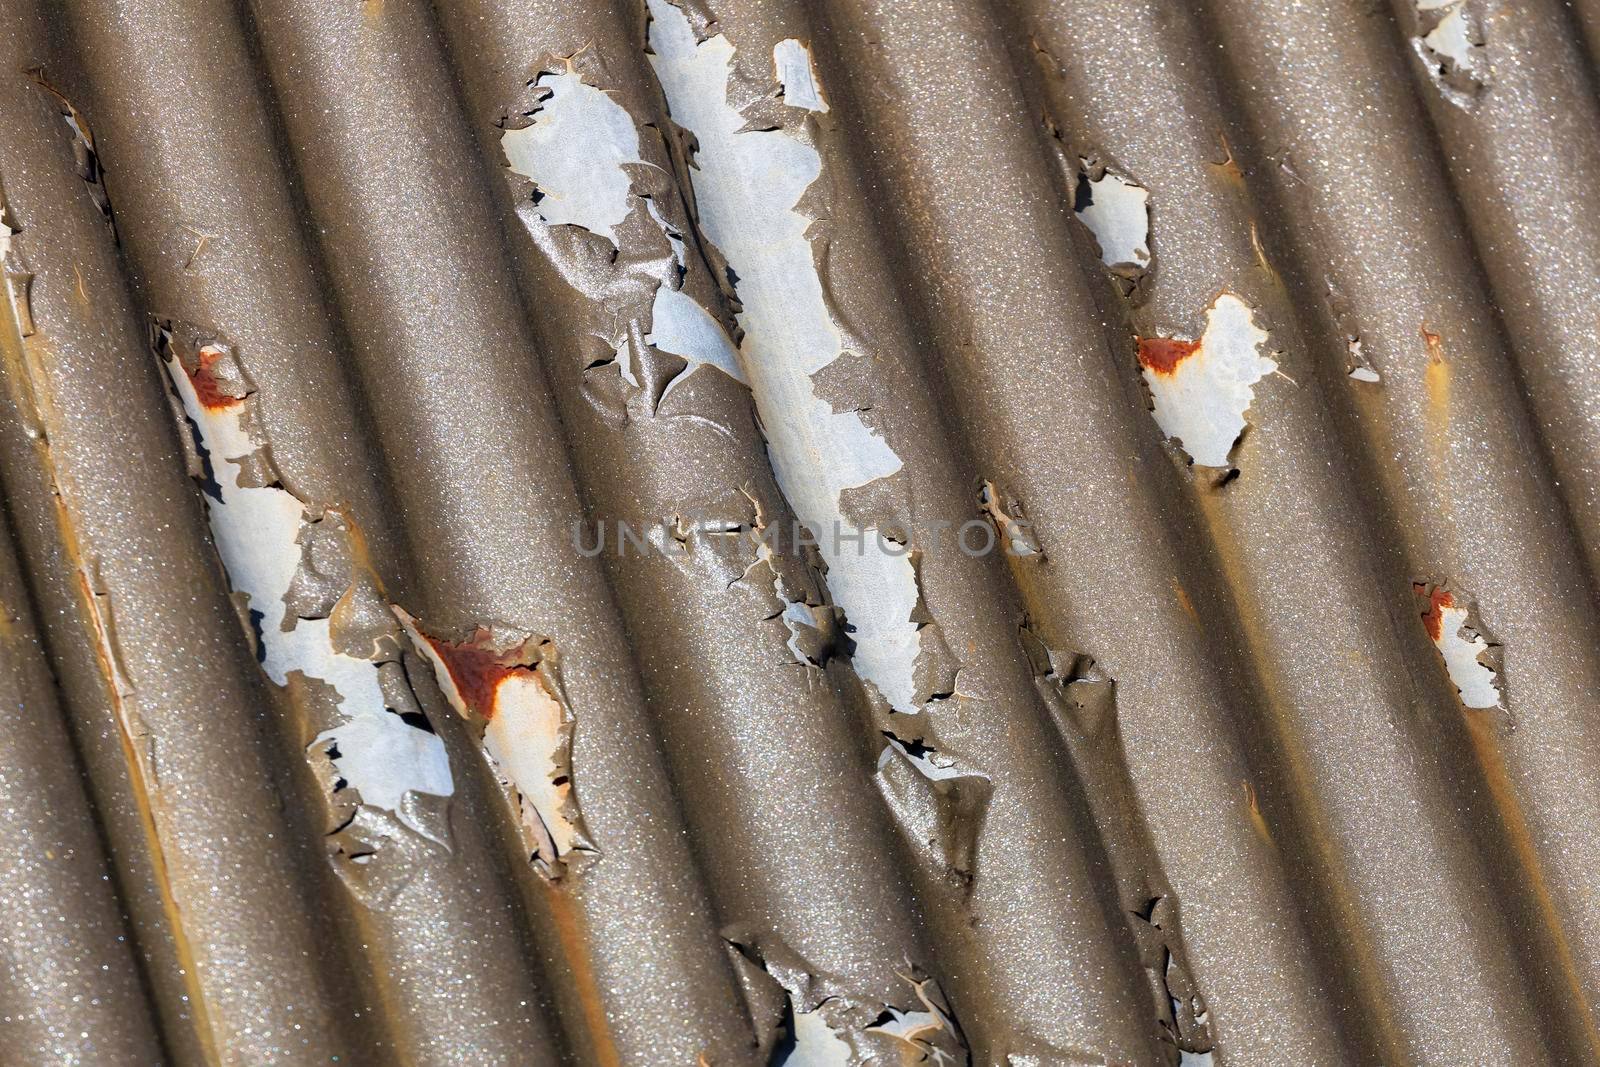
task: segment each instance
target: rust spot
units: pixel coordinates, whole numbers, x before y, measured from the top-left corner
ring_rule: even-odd
[[[1456,607],[1452,593],[1442,588],[1435,588],[1430,592],[1423,583],[1413,583],[1413,590],[1419,597],[1427,596],[1429,601],[1428,608],[1423,612],[1422,617],[1431,639],[1437,644],[1442,639],[1443,612],[1447,609]]]
[[[1429,363],[1435,365],[1444,363],[1444,353],[1442,337],[1439,333],[1430,330],[1425,322],[1421,327],[1420,334],[1425,343],[1428,353]]]
[[[1179,606],[1190,619],[1197,624],[1200,622],[1197,612],[1186,590],[1176,577],[1172,577],[1172,584]]]
[[[1154,373],[1163,376],[1172,376],[1180,363],[1200,349],[1202,342],[1160,337],[1149,338],[1137,337],[1139,364]]]
[[[555,697],[543,675],[527,663],[520,647],[502,651],[494,647],[488,630],[479,627],[467,641],[458,643],[423,635],[443,664],[466,706],[487,721],[493,721],[497,708],[498,693],[506,680],[517,675],[531,676],[536,679],[549,696]]]
[[[1242,183],[1243,179],[1242,171],[1237,162],[1225,134],[1219,133],[1218,137],[1224,154],[1224,159],[1220,162],[1209,163],[1223,176],[1235,183]]]
[[[192,372],[185,368],[200,403],[209,411],[226,411],[242,404],[244,398],[231,395],[226,391],[228,387],[216,375],[213,368],[222,358],[224,353],[218,346],[207,344],[198,349],[198,365]]]

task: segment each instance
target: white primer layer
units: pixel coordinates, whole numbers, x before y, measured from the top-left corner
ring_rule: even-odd
[[[1468,627],[1468,610],[1455,606],[1441,606],[1439,610],[1440,636],[1435,642],[1444,660],[1449,677],[1459,692],[1464,707],[1476,709],[1501,707],[1499,690],[1494,686],[1495,672],[1478,658],[1489,650],[1488,641]]]
[[[433,639],[422,631],[415,618],[396,606],[393,610],[418,653],[426,658],[446,699],[464,720],[487,719],[481,746],[493,771],[516,790],[519,820],[535,842],[538,856],[552,869],[578,845],[579,828],[567,814],[572,790],[570,775],[557,782],[561,769],[561,754],[567,747],[568,712],[533,665],[512,667],[493,686],[490,708],[472,708],[455,682],[449,666]]]
[[[830,109],[822,96],[812,57],[808,48],[797,39],[790,38],[779,42],[772,50],[776,76],[783,89],[783,99],[787,105],[815,112],[826,112]]]
[[[405,810],[402,801],[407,791],[446,797],[453,795],[453,780],[443,743],[436,735],[411,726],[387,708],[375,663],[335,651],[330,637],[330,619],[292,619],[287,631],[285,598],[301,560],[300,531],[307,514],[305,505],[285,489],[241,486],[239,462],[258,451],[242,421],[245,400],[216,410],[202,404],[180,360],[174,354],[164,362],[200,446],[208,453],[222,500],[205,495],[212,535],[233,590],[247,596],[249,609],[259,614],[263,669],[276,685],[284,686],[295,672],[333,687],[345,724],[317,735],[310,749],[331,742],[340,754],[331,761],[341,778],[359,792],[363,804],[392,811],[406,826],[431,837]]]
[[[536,84],[551,91],[526,128],[506,131],[500,141],[510,169],[532,180],[543,195],[536,210],[548,223],[577,225],[618,244],[614,229],[628,217],[631,182],[622,165],[641,162],[639,135],[629,114],[603,91],[584,82],[576,72],[540,75]]]
[[[937,781],[975,776],[969,771],[959,769],[952,758],[934,752],[930,755],[914,754],[901,742],[894,738],[888,738],[886,746],[881,753],[877,769],[881,772],[893,758],[893,753],[897,752],[906,759],[926,778],[932,781]]]
[[[1088,180],[1090,191],[1090,203],[1075,215],[1091,230],[1099,246],[1103,263],[1109,267],[1132,267],[1141,270],[1149,265],[1151,256],[1148,244],[1149,234],[1148,191],[1108,171],[1100,180]]]
[[[820,172],[821,158],[809,144],[784,131],[741,131],[745,119],[726,102],[734,46],[721,34],[698,44],[686,15],[665,0],[650,0],[649,58],[666,95],[673,120],[697,137],[699,148],[691,174],[702,226],[737,274],[744,340],[739,355],[760,413],[776,478],[798,517],[819,537],[829,590],[853,627],[856,671],[901,712],[917,712],[913,672],[921,638],[911,617],[918,599],[914,569],[903,548],[884,545],[873,528],[863,531],[864,545],[833,534],[847,528],[839,494],[899,471],[902,461],[853,411],[836,412],[816,395],[811,377],[843,354],[841,337],[829,314],[807,234],[811,221],[793,209]]]
[[[576,225],[607,238],[620,249],[615,229],[634,211],[632,181],[623,166],[643,163],[638,132],[629,113],[605,92],[583,81],[578,73],[542,74],[535,83],[551,92],[535,115],[533,125],[504,133],[501,143],[511,170],[533,180],[543,194],[536,210],[547,223]],[[718,321],[693,299],[663,280],[653,299],[651,332],[644,341],[689,361],[690,366],[665,386],[662,399],[701,364],[711,365],[743,383],[734,348]],[[669,241],[673,261],[680,270],[687,263],[685,239],[669,223],[652,197],[639,196],[648,215]],[[632,387],[640,386],[626,335],[612,340],[619,373]]]
[[[720,323],[694,299],[681,291],[664,284],[656,289],[652,309],[651,331],[644,338],[646,342],[661,351],[681,356],[689,362],[689,366],[663,389],[662,400],[699,365],[710,364],[741,383],[746,381],[738,360],[738,354]]]
[[[1171,374],[1159,373],[1146,366],[1142,369],[1154,403],[1154,418],[1164,433],[1178,439],[1196,464],[1212,467],[1228,467],[1230,451],[1246,425],[1244,416],[1253,399],[1253,385],[1278,368],[1276,362],[1259,354],[1259,348],[1269,336],[1254,323],[1252,309],[1236,296],[1224,292],[1207,311],[1207,325],[1197,350],[1179,362]]]
[[[1431,31],[1422,38],[1422,43],[1432,52],[1453,62],[1458,69],[1467,69],[1472,62],[1474,45],[1471,40],[1464,6],[1458,2]]]
[[[850,1046],[829,1027],[819,1011],[799,1011],[791,994],[790,998],[794,1025],[795,1044],[782,1059],[774,1062],[774,1067],[850,1067],[852,1056]]]

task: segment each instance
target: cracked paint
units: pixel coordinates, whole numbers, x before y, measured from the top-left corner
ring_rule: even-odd
[[[1278,368],[1276,362],[1259,354],[1259,349],[1269,336],[1255,324],[1252,309],[1232,293],[1222,293],[1206,312],[1207,324],[1200,340],[1171,337],[1138,337],[1138,359],[1152,399],[1154,419],[1167,436],[1178,440],[1186,453],[1200,466],[1223,468],[1229,466],[1229,456],[1247,425],[1244,417],[1254,398],[1253,385]]]
[[[1465,708],[1482,709],[1503,707],[1495,671],[1481,660],[1492,647],[1471,624],[1469,610],[1458,603],[1453,593],[1446,589],[1417,583],[1413,591],[1429,600],[1422,617],[1430,638],[1440,651],[1449,677]]]
[[[993,523],[1004,542],[1006,555],[1016,557],[1029,557],[1041,555],[1041,549],[1030,522],[1022,515],[1020,506],[993,482],[986,480],[981,485],[978,498],[980,507],[986,517]]]
[[[532,842],[534,859],[551,878],[560,877],[574,851],[591,852],[573,791],[571,757],[573,719],[553,677],[548,642],[530,635],[503,641],[481,627],[463,642],[448,641],[425,634],[417,619],[396,605],[393,610],[416,649],[429,663],[448,702],[463,719],[481,728],[482,750],[492,770],[514,791],[520,824]]]
[[[303,533],[325,517],[312,515],[309,507],[273,479],[269,485],[246,484],[244,472],[268,462],[252,431],[251,393],[247,387],[219,376],[219,366],[230,353],[219,341],[199,345],[193,367],[185,366],[170,330],[158,334],[158,350],[198,449],[206,461],[205,503],[214,541],[230,583],[256,622],[261,668],[277,686],[288,686],[293,674],[324,683],[334,691],[343,723],[316,736],[306,753],[326,753],[340,778],[333,791],[354,790],[364,805],[392,811],[401,822],[422,835],[434,838],[405,803],[408,793],[450,797],[455,789],[443,742],[429,730],[408,724],[386,699],[380,684],[380,663],[388,658],[376,646],[368,659],[337,650],[332,630],[338,609],[321,618],[305,618],[289,612],[287,600],[306,551]],[[353,596],[353,582],[341,602]]]
[[[650,0],[649,59],[665,93],[673,120],[697,140],[691,174],[701,227],[735,273],[743,338],[738,355],[756,400],[777,481],[798,517],[817,537],[830,593],[845,615],[855,647],[854,669],[898,711],[917,712],[914,666],[922,642],[913,615],[919,599],[914,569],[905,549],[885,544],[874,527],[862,531],[860,543],[842,511],[840,493],[895,474],[902,462],[882,438],[867,428],[856,411],[836,411],[816,394],[812,376],[845,354],[841,335],[830,314],[807,233],[812,221],[794,209],[821,172],[821,156],[805,139],[783,130],[745,130],[745,119],[727,101],[734,45],[721,33],[699,43],[683,11],[664,0]],[[831,534],[850,529],[847,539]]]

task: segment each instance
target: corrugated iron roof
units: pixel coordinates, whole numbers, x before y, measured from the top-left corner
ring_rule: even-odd
[[[0,478],[10,535],[0,546],[0,784],[10,844],[0,868],[0,1035],[19,1062],[999,1063],[1572,1063],[1600,1060],[1600,837],[1600,378],[1597,4],[1479,0],[992,0],[461,0],[15,1],[0,8],[0,251],[6,274]]]

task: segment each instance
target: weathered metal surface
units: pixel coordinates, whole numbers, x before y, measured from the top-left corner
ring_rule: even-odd
[[[23,1062],[1518,1064],[1598,1060],[1600,817],[1600,397],[1597,348],[1595,4],[1474,0],[983,0],[366,0],[336,5],[300,0],[16,0],[0,8],[0,255],[4,262],[0,696],[14,713],[0,755],[8,857],[0,867],[0,1034]]]

